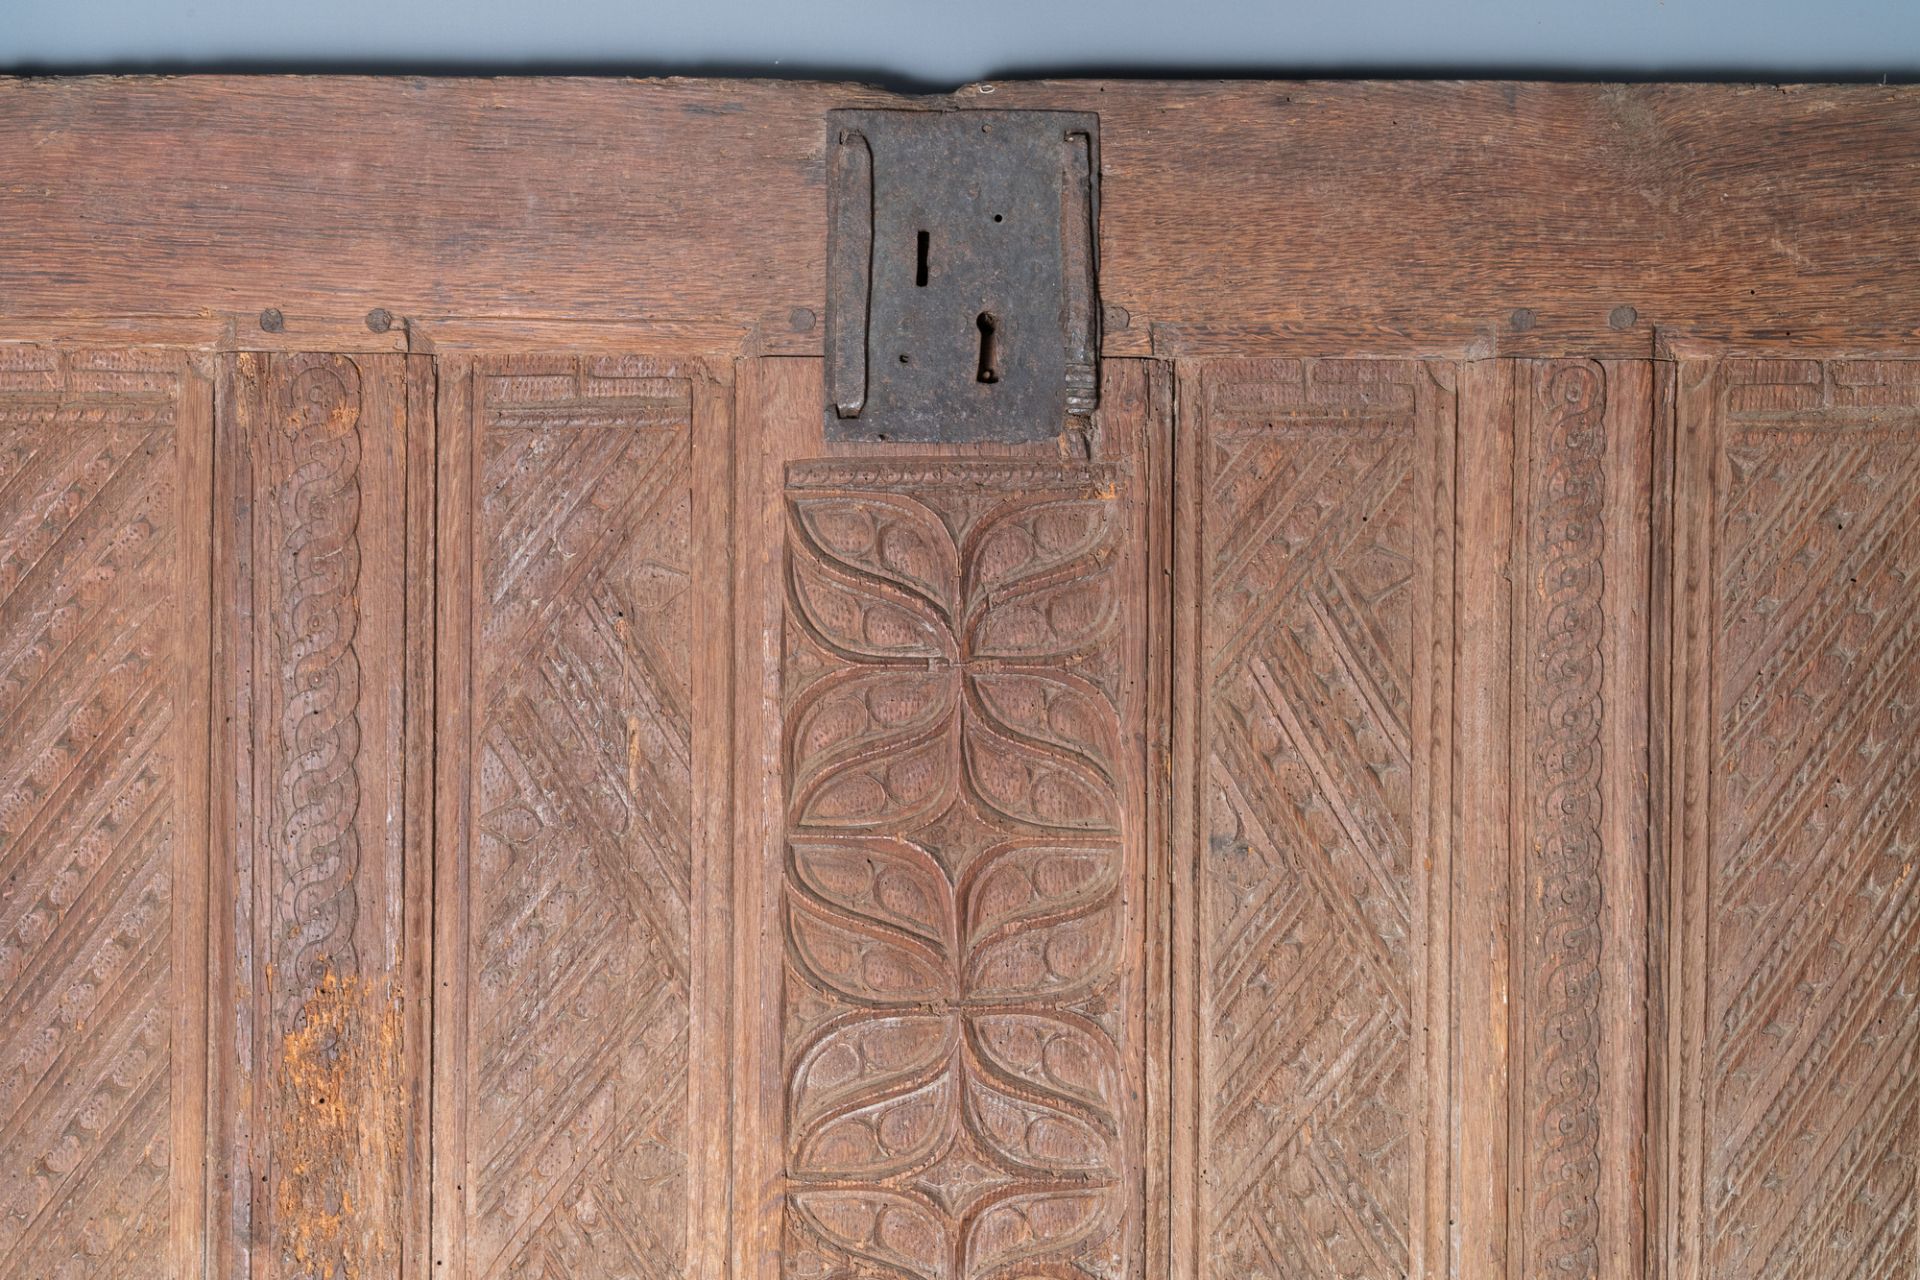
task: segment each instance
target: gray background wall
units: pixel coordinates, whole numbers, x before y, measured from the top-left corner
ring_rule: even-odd
[[[0,0],[0,68],[34,71],[190,69],[667,72],[834,76],[925,88],[1024,74],[1088,72],[1415,74],[1907,79],[1920,75],[1920,0],[1276,0],[932,0],[39,0]]]

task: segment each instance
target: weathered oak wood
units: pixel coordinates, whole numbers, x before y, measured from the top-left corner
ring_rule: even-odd
[[[1193,1253],[1176,1261],[1179,1275],[1402,1274],[1444,1266],[1444,1193],[1450,1161],[1444,1117],[1449,938],[1445,838],[1447,721],[1434,716],[1450,676],[1450,583],[1455,371],[1448,363],[1411,361],[1222,361],[1195,364],[1181,404],[1197,440],[1194,482],[1205,496],[1187,512],[1195,612],[1181,687],[1197,723],[1185,765],[1195,826],[1174,838],[1185,897],[1175,1034],[1191,1091],[1174,1127],[1189,1134],[1197,1169],[1175,1191]]]
[[[1144,1264],[1145,923],[1147,806],[1146,549],[1152,526],[1140,488],[1151,424],[1144,372],[1111,365],[1093,457],[1064,459],[1056,445],[919,448],[907,455],[820,441],[818,362],[806,362],[800,383],[799,417],[755,433],[781,451],[749,462],[742,508],[772,512],[782,559],[743,579],[742,602],[770,619],[752,641],[778,692],[764,712],[780,746],[756,827],[765,852],[755,868],[767,910],[754,962],[759,976],[759,1186],[748,1202],[759,1221],[741,1275],[827,1275],[865,1260],[916,1275],[974,1275],[1013,1265],[1136,1275]]]
[[[0,1273],[239,1280],[624,1275],[670,1280],[1565,1276],[1611,1280],[1907,1275],[1920,1257],[1920,814],[1911,723],[1919,700],[1920,94],[1907,87],[1030,83],[907,100],[852,86],[687,81],[194,78],[0,83],[0,993]],[[1035,446],[823,442],[824,112],[842,107],[1048,108],[1099,113],[1104,377],[1099,415]]]
[[[1100,272],[1109,353],[1649,355],[1655,327],[1770,346],[1897,346],[1920,332],[1920,234],[1906,216],[1920,184],[1907,160],[1920,146],[1920,94],[1911,88],[1360,82],[1181,83],[1049,82],[972,87],[940,99],[900,99],[854,86],[708,81],[194,78],[0,82],[0,131],[10,162],[0,199],[0,337],[77,338],[291,349],[576,348],[820,351],[824,289],[824,110],[855,106],[1041,107],[1099,112],[1102,123]],[[393,327],[375,334],[364,318],[387,310]],[[264,309],[280,311],[282,328],[262,331]]]
[[[1672,916],[1667,1022],[1669,1185],[1663,1228],[1678,1277],[1896,1275],[1916,1258],[1914,1165],[1920,1081],[1920,912],[1914,851],[1920,840],[1914,712],[1919,703],[1920,539],[1912,477],[1920,443],[1920,364],[1910,361],[1792,359],[1691,362],[1678,367],[1679,436],[1672,620],[1676,666]]]
[[[142,1276],[162,1265],[183,1276],[196,1264],[204,1232],[207,709],[207,631],[211,384],[176,353],[11,347],[0,351],[0,759],[0,1092],[0,1273],[49,1277]]]
[[[432,523],[433,398],[431,361],[403,356],[243,355],[223,358],[217,405],[221,449],[216,520],[218,652],[210,678],[222,710],[213,752],[221,813],[211,895],[220,924],[215,963],[212,1077],[215,1189],[208,1267],[213,1275],[290,1277],[394,1270],[421,1256],[426,1219],[425,988],[428,756],[431,563],[424,558]]]
[[[696,366],[651,359],[550,357],[447,362],[441,405],[449,483],[442,565],[444,699],[460,718],[445,725],[437,754],[451,817],[440,848],[436,1120],[443,1229],[435,1273],[464,1278],[561,1268],[577,1274],[691,1271],[714,1242],[689,1205],[724,1198],[724,1162],[710,1169],[709,1130],[723,1132],[728,1056],[705,1028],[728,1017],[726,980],[707,957],[724,925],[711,905],[709,879],[726,857],[700,801],[727,788],[706,770],[728,710],[695,674],[694,643],[714,628],[703,599],[726,582],[723,556],[695,559],[696,535],[714,532],[692,472],[694,427],[714,431],[714,383]]]

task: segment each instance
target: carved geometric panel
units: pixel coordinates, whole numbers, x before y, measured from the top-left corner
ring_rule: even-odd
[[[465,820],[441,851],[440,1119],[443,1210],[458,1226],[441,1261],[457,1275],[479,1277],[619,1276],[657,1280],[689,1274],[689,1073],[694,901],[692,384],[686,374],[661,361],[617,357],[481,360],[448,372],[442,429],[461,482],[444,496],[471,518],[471,542],[442,545],[448,613],[470,639],[464,664],[452,641],[442,651],[466,733],[440,744]]]
[[[1679,721],[1675,1030],[1671,1049],[1678,1079],[1674,1205],[1680,1255],[1689,1276],[1910,1276],[1920,1253],[1920,891],[1920,742],[1914,732],[1920,692],[1920,361],[1779,359],[1684,365],[1681,370],[1676,631]]]
[[[782,666],[785,952],[781,1074],[785,1187],[781,1274],[797,1277],[1127,1276],[1137,1274],[1141,1061],[1139,937],[1140,783],[1139,549],[1128,460],[878,458],[790,462],[785,473],[785,623]]]
[[[197,1274],[201,1110],[197,1093],[201,1056],[199,948],[203,947],[204,765],[206,387],[175,353],[0,347],[0,821],[0,1203],[0,1275],[54,1279]]]
[[[1199,365],[1185,383],[1198,427],[1182,460],[1196,478],[1180,516],[1194,589],[1189,675],[1175,689],[1193,805],[1177,837],[1192,882],[1176,929],[1176,1181],[1192,1208],[1177,1206],[1175,1248],[1198,1276],[1615,1275],[1642,1252],[1647,804],[1646,636],[1652,385],[1647,362],[1533,361],[1224,360]]]
[[[225,850],[213,867],[221,937],[216,950],[214,1113],[221,1158],[215,1201],[217,1275],[293,1278],[391,1274],[419,1249],[425,1149],[417,1084],[424,1060],[424,917],[430,764],[421,742],[431,723],[430,533],[432,433],[431,364],[421,357],[243,353],[223,360],[219,405],[216,700],[221,725],[214,772]]]
[[[1434,854],[1431,787],[1446,724],[1434,724],[1436,680],[1444,690],[1453,369],[1414,361],[1250,361],[1207,364],[1194,380],[1199,426],[1193,549],[1199,583],[1198,747],[1192,767],[1198,802],[1191,868],[1193,949],[1177,989],[1192,992],[1190,1037],[1196,1184],[1175,1192],[1194,1195],[1196,1277],[1405,1276],[1419,1250],[1416,1205],[1428,1161],[1440,1158],[1424,1132],[1423,1030],[1427,989],[1421,974],[1445,862]]]

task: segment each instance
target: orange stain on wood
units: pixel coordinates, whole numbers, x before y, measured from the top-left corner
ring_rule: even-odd
[[[397,1174],[402,1137],[396,1100],[403,1095],[401,1007],[397,992],[329,969],[305,1002],[296,1025],[282,1036],[279,1053],[280,1084],[273,1145],[275,1236],[281,1258],[316,1280],[357,1280],[392,1274],[396,1245],[381,1228],[396,1215],[374,1209],[378,1204],[397,1205],[400,1190]]]

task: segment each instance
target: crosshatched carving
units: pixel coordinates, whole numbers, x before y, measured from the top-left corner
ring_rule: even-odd
[[[606,1274],[661,1280],[685,1274],[688,1243],[687,1107],[693,926],[691,397],[687,378],[661,376],[657,361],[610,356],[503,359],[479,364],[473,375],[477,459],[474,814],[467,951],[471,1088],[466,1124],[471,1205],[465,1274],[473,1278]]]

